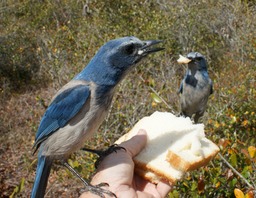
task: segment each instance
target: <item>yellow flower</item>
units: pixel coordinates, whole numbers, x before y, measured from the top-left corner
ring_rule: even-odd
[[[217,122],[215,122],[215,126],[214,124],[215,128],[219,128],[220,126],[221,125]]]
[[[157,105],[157,103],[153,101],[152,104],[151,102],[152,107],[156,107]]]
[[[244,126],[248,125],[248,120],[244,120],[242,123],[243,127]]]

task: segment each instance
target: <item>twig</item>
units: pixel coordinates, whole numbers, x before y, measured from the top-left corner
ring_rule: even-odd
[[[157,92],[155,89],[150,86],[148,86],[151,90],[152,91],[160,98],[167,107],[171,110],[174,115],[175,113],[172,107],[169,105],[168,104]],[[144,78],[141,76],[139,77],[145,82]]]
[[[155,90],[151,87],[149,85],[149,87],[151,90],[152,91],[162,100],[167,107],[173,111],[172,107],[169,105],[168,104],[156,91],[157,90]]]
[[[218,153],[219,156],[229,168],[231,168],[233,172],[243,180],[244,180],[244,181],[250,188],[255,189],[254,186],[249,183],[244,177],[244,176],[239,173],[229,162],[225,159],[221,153]]]

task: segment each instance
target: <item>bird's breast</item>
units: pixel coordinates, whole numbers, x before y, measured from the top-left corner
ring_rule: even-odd
[[[90,139],[91,136],[96,132],[106,116],[112,100],[112,95],[105,95],[105,99],[97,100],[93,92],[91,99],[87,101],[83,107],[76,116],[71,119],[67,125],[59,129],[50,136],[43,144],[43,155],[50,155],[56,158],[63,158],[63,156],[67,157],[73,152],[81,148],[86,140]]]

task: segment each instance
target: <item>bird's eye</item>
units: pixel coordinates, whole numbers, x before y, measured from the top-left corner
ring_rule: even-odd
[[[133,44],[131,44],[127,46],[126,45],[125,50],[126,54],[130,55],[131,53],[132,55],[135,49],[135,45]]]

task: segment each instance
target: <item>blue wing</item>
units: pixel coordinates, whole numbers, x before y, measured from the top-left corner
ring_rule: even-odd
[[[37,132],[36,135],[34,147],[38,148],[42,141],[43,141],[54,132],[60,128],[64,127],[68,122],[71,118],[72,118],[78,113],[85,103],[90,95],[90,91],[89,86],[85,85],[78,85],[76,86],[71,88],[64,91],[55,98],[47,109],[41,121]]]

